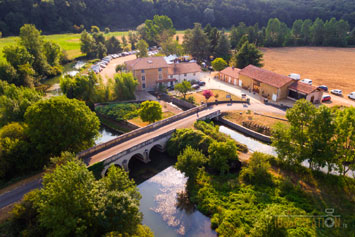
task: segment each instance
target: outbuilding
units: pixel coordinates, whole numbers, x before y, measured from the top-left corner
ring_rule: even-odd
[[[227,83],[235,85],[239,85],[239,75],[240,69],[233,67],[228,67],[223,70],[219,72],[218,76],[219,80],[221,80],[227,82]]]
[[[305,99],[315,104],[320,103],[323,95],[323,91],[320,89],[316,87],[299,81],[296,81],[290,85],[288,89],[289,89],[288,98],[292,100]]]

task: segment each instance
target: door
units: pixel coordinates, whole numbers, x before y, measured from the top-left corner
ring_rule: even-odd
[[[242,87],[242,82],[243,81],[239,80],[239,86]]]
[[[231,77],[229,77],[228,83],[231,83]]]
[[[277,101],[277,94],[273,94],[272,97],[272,99],[273,101]]]
[[[234,85],[237,85],[237,79],[234,79]]]

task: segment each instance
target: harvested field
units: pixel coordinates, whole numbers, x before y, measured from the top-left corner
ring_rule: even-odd
[[[282,48],[263,48],[264,56],[264,68],[287,76],[290,73],[296,73],[301,74],[301,78],[308,78],[312,79],[314,85],[327,85],[329,89],[339,89],[343,90],[344,98],[350,92],[355,91],[355,48],[315,47],[286,47]]]

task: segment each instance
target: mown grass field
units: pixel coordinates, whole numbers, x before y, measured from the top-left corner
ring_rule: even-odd
[[[58,43],[67,53],[70,59],[73,59],[77,57],[82,56],[82,54],[80,51],[80,34],[75,34],[71,33],[69,34],[60,34],[48,35],[44,35],[44,39]],[[19,39],[19,37],[7,37],[5,38],[0,38],[0,61],[4,60],[2,51],[4,47],[12,44],[16,44],[16,43]],[[106,37],[116,36],[119,40],[124,34],[127,38],[128,34],[128,31],[124,31],[122,32],[110,32],[109,34],[105,34]],[[182,42],[183,38],[183,31],[177,31],[177,35],[179,36],[179,41]]]
[[[265,48],[262,50],[264,54],[264,68],[280,74],[287,75],[291,73],[297,73],[301,75],[301,78],[308,78],[312,79],[314,85],[327,85],[329,89],[342,89],[344,96],[355,90],[355,48],[316,47],[284,47],[282,48]]]

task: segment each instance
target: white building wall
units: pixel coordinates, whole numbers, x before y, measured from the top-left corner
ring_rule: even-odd
[[[187,73],[186,75],[184,74],[179,74],[171,75],[170,74],[169,79],[175,78],[174,79],[178,80],[174,83],[180,83],[184,80],[190,81],[195,80],[199,80],[201,75],[200,72],[195,72],[197,73]]]

